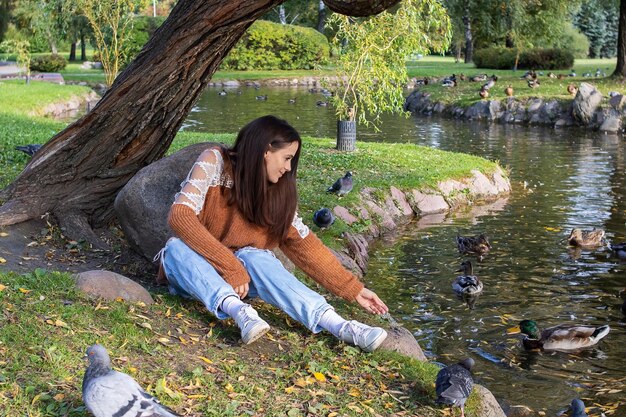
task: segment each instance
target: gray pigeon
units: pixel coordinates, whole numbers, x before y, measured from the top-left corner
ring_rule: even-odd
[[[15,149],[23,152],[27,154],[32,157],[42,146],[41,144],[27,144],[29,145],[20,146],[16,146]]]
[[[157,399],[146,393],[136,381],[127,374],[115,371],[111,367],[110,357],[103,345],[95,344],[86,349],[89,364],[84,375],[82,388],[83,400],[88,410],[96,417],[173,417],[179,415],[159,403]]]
[[[327,192],[335,193],[340,197],[346,194],[352,190],[353,186],[352,173],[349,171],[347,171],[344,177],[337,179],[334,184],[327,189]]]
[[[437,402],[457,406],[461,408],[461,417],[464,417],[464,404],[471,392],[473,387],[473,380],[470,371],[474,364],[474,360],[469,357],[460,362],[446,367],[437,372],[436,385]]]
[[[570,414],[569,412],[570,417],[586,417],[588,416],[585,410],[585,405],[582,400],[578,399],[573,399],[570,406]]]
[[[335,217],[331,211],[327,208],[321,208],[313,214],[313,223],[320,228],[326,228],[332,225],[335,221]]]

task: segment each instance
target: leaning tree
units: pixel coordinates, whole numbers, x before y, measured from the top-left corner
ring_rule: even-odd
[[[49,140],[27,165],[15,181],[0,192],[0,225],[9,225],[33,219],[50,212],[65,229],[66,236],[102,246],[92,229],[104,226],[113,218],[113,201],[118,192],[139,169],[161,158],[169,147],[182,123],[228,52],[256,19],[285,0],[211,1],[180,0],[168,18],[147,43],[137,57],[118,77],[94,109]],[[330,9],[339,13],[355,16],[373,15],[397,4],[401,0],[323,0]]]

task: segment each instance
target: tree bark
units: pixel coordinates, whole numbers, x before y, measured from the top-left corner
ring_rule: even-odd
[[[225,56],[254,21],[283,0],[230,1],[226,0],[210,1],[179,0],[168,18],[147,43],[137,57],[116,80],[93,110],[48,141],[34,156],[14,182],[0,192],[0,226],[30,220],[50,211],[66,227],[65,234],[74,239],[83,239],[93,244],[100,242],[89,226],[98,228],[105,225],[113,218],[113,201],[118,192],[138,170],[160,158],[165,154],[181,125]],[[366,13],[367,6],[375,13],[398,2],[387,0],[372,2],[348,0],[344,2],[333,0],[333,7],[341,8],[342,3],[353,4],[357,13]]]
[[[319,2],[318,15],[318,19],[317,23],[316,28],[320,33],[324,33],[325,23],[326,25],[327,11],[325,5],[323,1],[324,0],[320,0]]]
[[[618,30],[617,53],[617,63],[615,71],[613,74],[615,76],[626,77],[626,0],[621,0],[620,3]]]
[[[466,2],[464,10],[464,14],[462,18],[464,24],[465,42],[465,58],[464,62],[469,63],[473,62],[473,40],[471,28],[471,20],[469,6],[469,2]]]
[[[76,60],[76,41],[73,41],[71,44],[69,58],[68,60],[72,62]]]
[[[80,39],[81,53],[81,61],[85,61],[87,60],[86,49],[86,37],[82,32],[81,35]]]

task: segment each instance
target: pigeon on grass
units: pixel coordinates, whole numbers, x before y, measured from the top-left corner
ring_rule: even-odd
[[[88,410],[96,417],[170,417],[181,416],[159,403],[157,399],[145,392],[139,384],[130,376],[112,369],[110,358],[105,348],[101,345],[96,344],[87,348],[87,356],[89,364],[84,375],[82,388],[83,400]]]
[[[340,197],[346,194],[352,190],[353,186],[352,173],[349,171],[347,171],[344,177],[337,179],[334,184],[327,189],[327,192],[334,193]]]
[[[460,407],[461,411],[461,417],[464,417],[464,405],[472,390],[473,386],[473,379],[470,371],[474,364],[474,360],[469,357],[460,362],[446,367],[437,372],[436,385],[437,402]]]
[[[20,146],[16,146],[15,149],[23,152],[32,157],[42,146],[41,144],[27,144],[29,145]]]
[[[316,211],[313,215],[313,223],[320,228],[326,228],[331,226],[335,222],[335,217],[331,211],[327,208],[323,207]]]

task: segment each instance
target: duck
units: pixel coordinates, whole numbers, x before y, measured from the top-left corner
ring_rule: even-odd
[[[289,104],[295,104],[296,102],[296,98],[289,98],[288,101]]]
[[[218,92],[218,95],[221,96],[226,96],[227,94],[228,93],[224,90],[220,90],[222,91]]]
[[[567,75],[570,77],[576,77],[577,75],[574,69],[571,69],[571,72]]]
[[[573,246],[584,247],[594,247],[603,246],[605,243],[604,236],[605,238],[605,231],[601,229],[594,229],[590,231],[584,231],[578,228],[574,228],[567,239],[569,244]]]
[[[267,100],[268,96],[266,95],[257,95],[259,96],[255,96],[256,100],[264,101]]]
[[[533,89],[539,87],[540,83],[538,80],[535,79],[531,79],[527,81],[528,87],[533,88]]]
[[[470,82],[485,82],[487,79],[487,74],[476,74],[478,75],[471,76],[469,79]]]
[[[457,294],[464,295],[476,295],[483,291],[483,284],[478,277],[473,274],[473,266],[471,261],[465,260],[461,265],[461,267],[455,272],[463,272],[463,275],[456,277],[452,284],[452,288]]]
[[[571,83],[567,85],[567,91],[571,96],[575,96],[577,93],[578,89],[575,84]]]
[[[569,325],[563,324],[540,331],[535,321],[531,320],[522,320],[518,325],[508,329],[507,334],[514,334],[521,333],[525,335],[522,341],[524,348],[528,350],[547,350],[570,351],[590,347],[596,344],[609,333],[610,327],[607,325],[597,326]]]
[[[322,101],[320,100],[316,102],[316,106],[325,107],[329,105],[328,101]]]
[[[480,235],[472,237],[457,236],[456,239],[458,250],[462,253],[477,254],[481,255],[487,252],[492,248],[487,238],[484,234],[480,234]]]
[[[609,242],[608,246],[614,255],[620,259],[626,259],[626,242],[621,242],[623,243],[611,244]]]
[[[506,87],[504,91],[506,95],[510,97],[513,96],[514,91],[511,85],[509,83],[508,87]]]
[[[496,75],[492,75],[492,77],[481,87],[483,88],[481,89],[488,90],[495,86],[497,79],[498,79]]]
[[[489,93],[488,90],[481,88],[481,90],[479,90],[479,96],[484,99],[489,97]]]
[[[546,75],[550,78],[557,78],[557,75],[555,73],[551,72],[550,72]]]
[[[441,85],[444,87],[455,87],[457,84],[456,80],[448,79],[446,79],[442,81]]]

